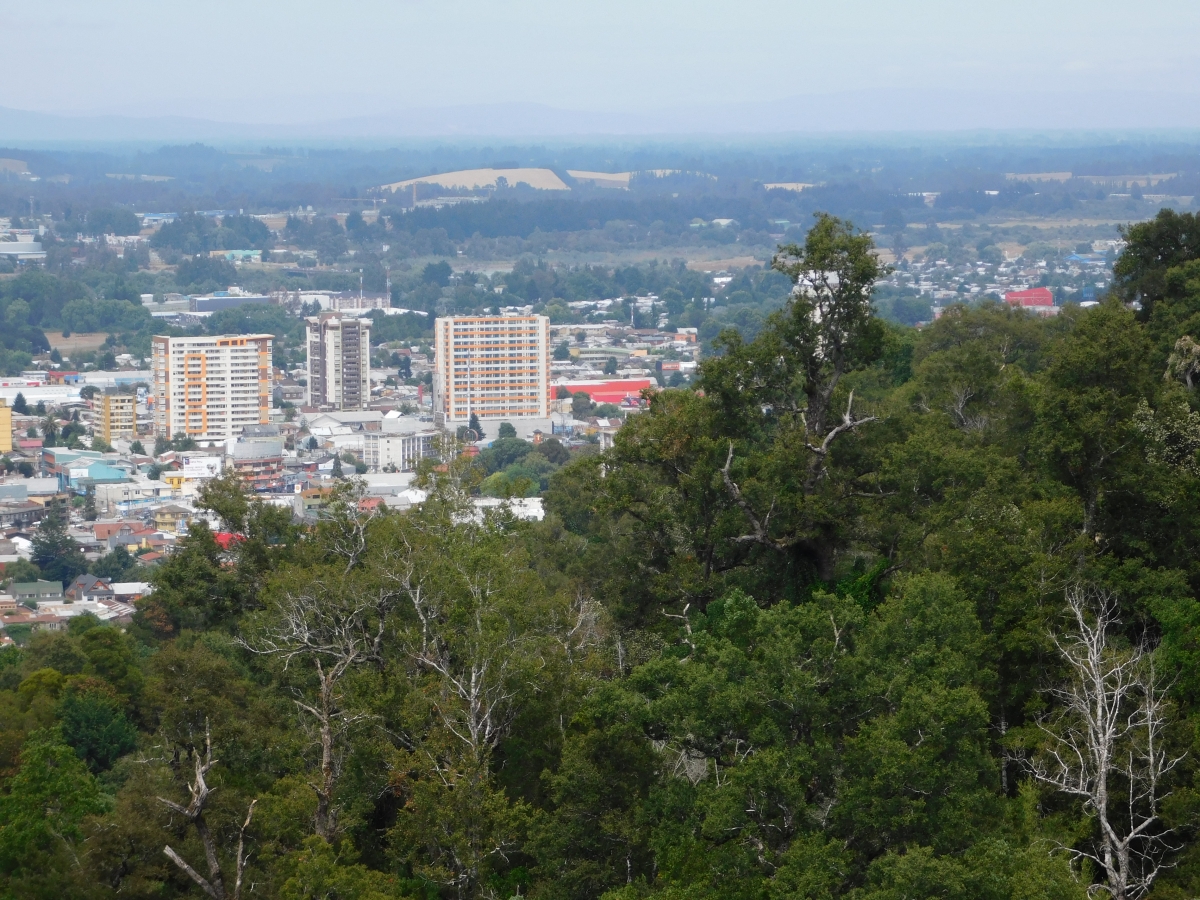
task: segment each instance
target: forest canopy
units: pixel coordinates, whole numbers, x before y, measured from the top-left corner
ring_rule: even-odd
[[[1200,716],[1200,511],[1200,297],[1186,214],[1129,233],[1124,283],[1166,287],[1138,312],[1120,295],[1042,319],[1002,304],[952,305],[921,331],[880,320],[872,300],[882,269],[871,238],[843,219],[821,215],[800,241],[780,247],[770,274],[793,288],[752,334],[724,329],[690,387],[660,391],[617,432],[612,449],[584,455],[503,435],[475,459],[451,446],[418,473],[429,500],[406,513],[371,507],[348,480],[313,529],[246,494],[234,476],[211,481],[199,500],[233,542],[198,521],[154,575],[154,589],[125,631],[84,617],[0,652],[0,879],[11,897],[540,898],[566,900],[855,898],[1186,898],[1200,891],[1196,734]],[[470,504],[487,479],[497,497],[544,491],[546,519],[523,522],[503,504],[483,515]],[[1143,271],[1147,241],[1184,247],[1158,274]]]

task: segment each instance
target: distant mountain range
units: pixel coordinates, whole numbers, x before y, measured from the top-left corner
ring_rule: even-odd
[[[484,104],[388,111],[373,115],[292,123],[256,124],[177,116],[140,117],[111,115],[73,116],[0,107],[0,146],[30,143],[303,140],[327,142],[348,140],[493,137],[748,136],[827,134],[834,132],[919,132],[997,130],[1069,131],[1074,130],[1200,129],[1200,96],[1098,89],[1085,95],[1008,93],[986,95],[948,92],[867,91],[793,97],[783,101],[683,106],[636,113],[573,110],[532,103]]]

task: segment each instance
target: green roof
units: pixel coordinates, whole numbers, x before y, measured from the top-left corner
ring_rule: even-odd
[[[32,594],[45,593],[52,591],[62,594],[63,588],[63,583],[43,580],[39,580],[35,582],[15,583],[11,586],[12,593],[28,593]]]

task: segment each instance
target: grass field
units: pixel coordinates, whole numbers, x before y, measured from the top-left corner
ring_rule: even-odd
[[[63,337],[60,331],[46,331],[46,337],[52,348],[67,356],[75,352],[94,351],[103,346],[108,335],[106,332],[94,333],[73,333],[68,337]]]

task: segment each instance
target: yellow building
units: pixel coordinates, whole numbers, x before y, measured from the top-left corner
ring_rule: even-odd
[[[170,486],[174,492],[180,492],[185,480],[185,476],[182,471],[165,471],[160,474],[160,480]]]
[[[5,453],[11,452],[13,448],[12,439],[12,411],[4,398],[0,398],[0,452]]]
[[[125,394],[103,394],[100,399],[99,416],[97,426],[97,431],[104,441],[110,445],[118,438],[132,438],[136,437],[136,425],[135,396]]]
[[[192,511],[176,505],[168,505],[154,510],[153,519],[155,530],[180,534],[186,534],[190,522],[194,515]]]

